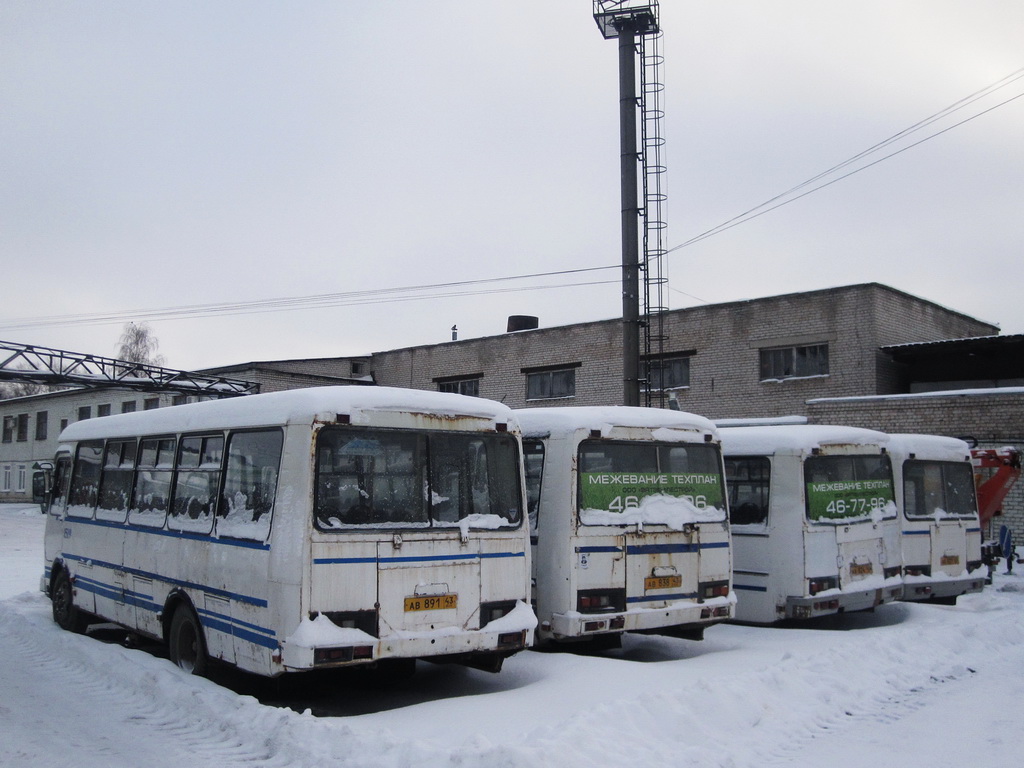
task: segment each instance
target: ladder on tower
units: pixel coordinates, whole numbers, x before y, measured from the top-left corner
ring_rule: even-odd
[[[643,284],[641,311],[645,405],[664,408],[666,395],[662,387],[662,366],[667,338],[665,323],[668,310],[665,294],[668,280],[665,269],[665,231],[667,226],[662,208],[667,198],[665,182],[666,168],[663,153],[664,143],[664,96],[662,39],[664,35],[660,30],[654,34],[637,36],[637,53],[640,61],[638,101],[640,144],[641,186],[642,249],[640,263]]]

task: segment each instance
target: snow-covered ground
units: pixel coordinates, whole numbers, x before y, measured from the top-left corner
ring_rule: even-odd
[[[500,675],[421,663],[413,679],[388,683],[368,675],[304,676],[283,687],[228,674],[214,681],[187,676],[160,656],[158,647],[127,648],[117,643],[123,633],[104,628],[87,637],[61,632],[51,621],[48,601],[37,591],[42,564],[42,517],[34,507],[0,506],[0,766],[199,768],[203,766],[492,766],[506,768],[622,766],[828,766],[834,768],[901,765],[929,768],[1016,764],[1024,747],[1020,729],[1024,710],[1024,573],[998,574],[993,586],[950,607],[896,604],[798,629],[716,626],[701,643],[653,637],[627,638],[622,649],[597,655],[525,652],[507,661]]]

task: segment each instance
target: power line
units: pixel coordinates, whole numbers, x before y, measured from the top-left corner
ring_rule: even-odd
[[[621,268],[614,265],[492,278],[380,289],[376,289],[294,297],[283,297],[251,301],[126,310],[103,313],[86,313],[44,316],[0,321],[0,330],[26,329],[74,324],[95,325],[120,323],[130,320],[166,320],[250,314],[318,308],[388,303],[502,293],[609,284],[618,280],[578,282],[503,288],[456,289],[530,279],[587,273]],[[411,295],[428,291],[432,292],[424,295]]]
[[[802,193],[791,197],[796,192],[822,179],[871,155],[1000,89],[1024,78],[1024,67],[964,98],[842,162],[736,216],[681,243],[668,249],[666,253],[679,250],[759,217],[767,213],[840,181],[945,133],[1022,97],[1024,93],[1018,94],[919,140]]]

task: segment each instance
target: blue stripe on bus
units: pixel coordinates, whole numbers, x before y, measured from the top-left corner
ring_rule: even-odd
[[[277,648],[276,634],[273,630],[200,608],[198,612],[201,624],[209,629],[240,638],[261,646],[269,648]],[[157,614],[162,610],[162,606],[152,602],[152,596],[122,589],[116,585],[110,585],[87,577],[75,576],[75,586],[87,592]]]
[[[269,544],[260,542],[229,538],[221,538],[210,535],[183,531],[175,531],[127,523],[66,516],[63,522],[70,522],[101,527],[111,528],[121,531],[128,531],[203,542],[250,549],[270,550]]]
[[[92,579],[76,576],[75,581],[75,586],[100,597],[104,597],[114,601],[153,612],[157,612],[162,608],[152,600],[152,596],[124,589],[118,585],[111,585]]]
[[[343,557],[325,557],[312,559],[315,565],[338,564],[367,564],[390,563],[431,562],[458,560],[463,561],[481,559],[510,558],[525,558],[525,551],[521,552],[502,552],[494,553],[431,555],[399,557],[376,557],[372,556],[347,558]]]
[[[759,592],[767,592],[767,587],[762,586],[746,585],[735,583],[734,582],[733,587],[734,590],[739,590]]]
[[[276,649],[278,644],[271,631],[256,626],[256,632],[247,630],[234,620],[226,617],[214,618],[208,612],[200,611],[200,621],[203,626],[210,630],[218,631],[224,634],[236,637],[266,648]],[[270,632],[271,637],[265,633]]]
[[[180,587],[204,592],[260,607],[267,607],[268,603],[265,599],[245,595],[207,586],[193,582],[175,579],[151,572],[130,568],[120,564],[110,563],[64,552],[62,558],[99,566],[113,570],[119,570],[137,576],[167,583]]]
[[[681,543],[630,545],[626,546],[626,553],[630,555],[665,554],[670,553],[692,553],[705,549],[729,548],[729,542],[712,542],[708,543]],[[575,548],[575,553],[608,553],[617,554],[623,551],[622,547],[608,545],[604,546],[584,546]]]
[[[260,632],[266,635],[276,636],[276,631],[232,617],[207,609],[203,609],[199,611],[200,617],[208,617],[212,620],[224,623],[228,623],[237,628],[246,628]]]
[[[904,535],[924,535],[926,536],[931,534],[930,530],[903,530],[902,533]]]
[[[677,593],[632,597],[628,597],[626,603],[638,603],[673,600],[691,600],[697,598],[697,592],[692,593]]]
[[[975,528],[967,528],[966,531],[968,533],[980,533],[982,532],[982,528],[978,527],[973,527]]]
[[[627,554],[636,555],[656,554],[679,553],[691,553],[699,551],[700,545],[696,543],[672,543],[670,544],[633,545],[627,546]]]

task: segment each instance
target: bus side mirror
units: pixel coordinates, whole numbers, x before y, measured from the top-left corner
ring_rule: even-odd
[[[40,504],[42,513],[47,512],[50,502],[50,496],[52,488],[52,467],[42,463],[38,463],[33,466],[32,483],[32,492],[33,502]]]

